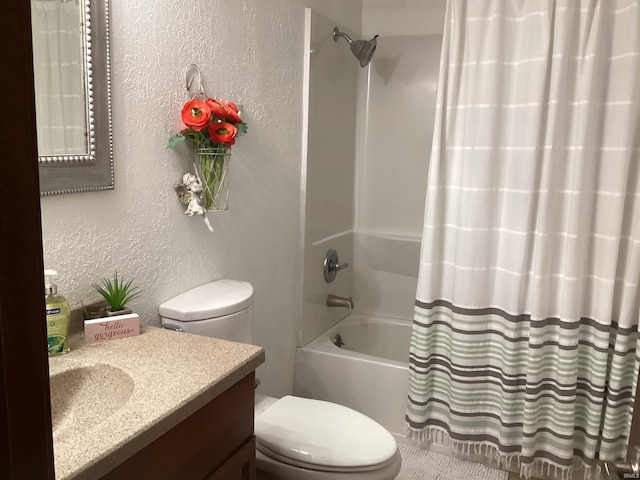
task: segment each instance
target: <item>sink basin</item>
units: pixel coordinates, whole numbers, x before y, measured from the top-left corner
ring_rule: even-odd
[[[70,429],[76,432],[87,430],[96,427],[125,404],[132,395],[134,387],[134,382],[130,375],[119,368],[108,364],[95,364],[75,368],[50,376],[50,385],[53,435],[54,439]]]

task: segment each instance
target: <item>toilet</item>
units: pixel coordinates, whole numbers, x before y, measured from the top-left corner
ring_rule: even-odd
[[[287,395],[279,399],[256,394],[255,409],[256,462],[258,471],[267,474],[270,479],[292,480],[393,480],[400,471],[401,459],[395,439],[387,430],[370,418],[352,409],[333,403]],[[225,279],[205,284],[181,294],[163,303],[159,308],[162,325],[168,329],[246,343],[252,343],[251,325],[252,321],[253,287],[247,282]]]

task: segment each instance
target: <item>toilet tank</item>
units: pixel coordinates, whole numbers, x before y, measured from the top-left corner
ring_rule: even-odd
[[[245,343],[251,343],[252,339],[251,325],[252,321],[253,289],[249,282],[224,279],[202,285],[181,294],[165,302],[159,306],[159,312],[163,328]]]

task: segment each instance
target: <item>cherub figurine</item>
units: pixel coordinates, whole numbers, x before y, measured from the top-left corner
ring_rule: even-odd
[[[210,231],[214,231],[213,230],[206,214],[206,210],[203,206],[203,188],[198,178],[194,174],[188,173],[183,176],[182,183],[173,185],[181,203],[188,206],[184,214],[191,216],[196,215],[202,215],[207,226]]]

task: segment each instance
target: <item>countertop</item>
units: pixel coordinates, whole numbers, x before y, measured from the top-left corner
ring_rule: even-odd
[[[71,336],[71,353],[49,358],[49,367],[53,385],[55,379],[74,369],[95,367],[97,374],[92,373],[90,383],[101,385],[101,371],[105,371],[104,384],[98,388],[108,392],[121,390],[130,396],[122,407],[109,408],[108,394],[91,413],[93,419],[77,427],[71,417],[55,421],[54,436],[55,475],[57,480],[72,479],[76,480],[97,479],[149,444],[250,373],[265,360],[262,347],[172,331],[154,327],[142,326],[139,336],[86,345],[82,333]],[[69,388],[73,401],[82,402],[86,411],[88,394],[86,386],[77,388],[77,397],[73,398],[75,388]],[[123,383],[111,376],[110,372],[125,373]]]

